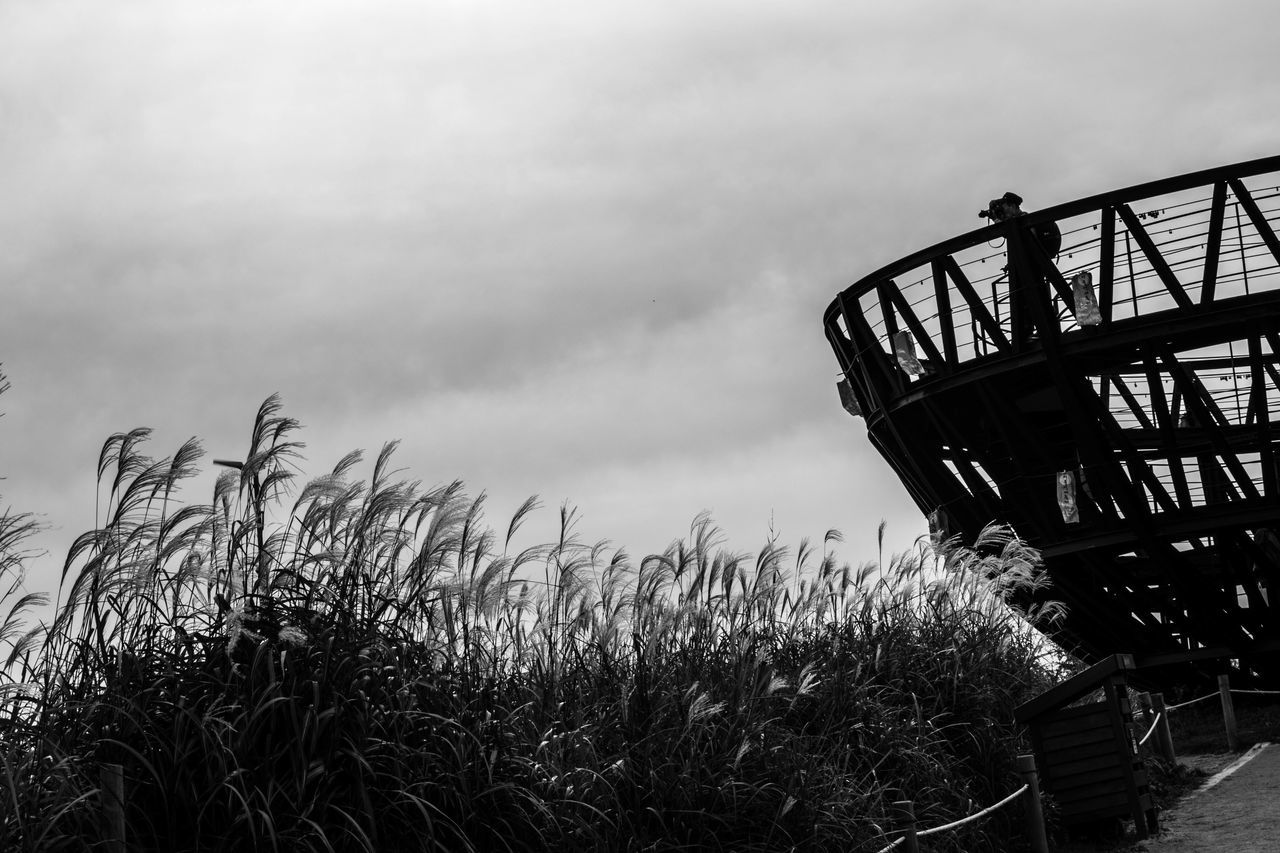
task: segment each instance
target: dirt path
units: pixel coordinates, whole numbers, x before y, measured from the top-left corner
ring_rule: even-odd
[[[1280,849],[1274,824],[1275,817],[1280,810],[1280,746],[1273,744],[1263,749],[1245,765],[1207,790],[1202,789],[1182,799],[1173,810],[1161,816],[1162,831],[1158,839],[1148,841],[1140,848],[1155,853],[1203,853],[1207,851],[1228,851],[1232,853],[1247,853]]]

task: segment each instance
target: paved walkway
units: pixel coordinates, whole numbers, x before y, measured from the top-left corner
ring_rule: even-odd
[[[1272,744],[1263,749],[1239,769],[1206,790],[1202,789],[1186,797],[1171,811],[1161,815],[1162,831],[1159,838],[1145,842],[1145,848],[1152,853],[1204,853],[1208,851],[1228,851],[1232,853],[1250,853],[1280,850],[1280,831],[1276,819],[1280,814],[1280,745]]]

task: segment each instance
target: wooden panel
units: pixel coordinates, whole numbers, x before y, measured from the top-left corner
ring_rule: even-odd
[[[1113,812],[1125,816],[1130,816],[1130,806],[1128,793],[1122,790],[1107,792],[1097,796],[1075,799],[1069,802],[1059,801],[1059,807],[1063,816],[1076,815],[1104,816],[1100,812]]]
[[[1110,727],[1102,726],[1057,736],[1057,737],[1044,737],[1044,749],[1046,754],[1062,750],[1072,750],[1102,741],[1114,743],[1114,734]]]
[[[1125,817],[1133,817],[1127,793],[1122,791],[1118,793],[1112,792],[1101,793],[1097,796],[1072,800],[1070,803],[1059,800],[1060,812],[1065,816],[1070,815],[1096,817],[1108,816],[1107,813]],[[1150,793],[1139,794],[1138,800],[1140,811],[1145,812],[1153,808]]]
[[[1054,781],[1050,786],[1056,798],[1064,801],[1090,795],[1091,791],[1101,792],[1124,791],[1127,787],[1127,780],[1120,764],[1107,768],[1103,768],[1085,773],[1079,773]]]
[[[1094,705],[1089,708],[1087,713],[1064,718],[1057,718],[1047,717],[1044,722],[1038,723],[1041,731],[1045,737],[1053,737],[1082,732],[1093,728],[1108,727],[1110,723],[1110,717],[1107,708]]]
[[[1077,769],[1067,772],[1056,773],[1052,772],[1045,774],[1046,783],[1057,789],[1076,786],[1090,779],[1100,782],[1110,778],[1126,778],[1122,762],[1114,761],[1105,764],[1101,763],[1104,757],[1099,757],[1097,765],[1083,769]],[[1077,767],[1083,762],[1073,762]]]
[[[1045,721],[1052,721],[1076,718],[1089,715],[1106,709],[1105,699],[1100,701],[1066,707],[1045,714],[1036,722]]]
[[[1049,778],[1066,778],[1081,773],[1087,773],[1107,767],[1120,768],[1122,758],[1116,755],[1112,749],[1106,753],[1078,760],[1064,760],[1056,764],[1050,763],[1045,774]]]
[[[1125,756],[1118,755],[1113,739],[1109,738],[1085,745],[1062,749],[1042,749],[1041,753],[1047,766],[1106,755],[1111,755],[1118,764]]]

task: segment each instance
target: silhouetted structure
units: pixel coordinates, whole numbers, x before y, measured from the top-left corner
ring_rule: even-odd
[[[844,372],[840,393],[847,409],[865,416],[869,437],[937,527],[972,538],[987,521],[1003,520],[1043,552],[1056,597],[1069,607],[1056,638],[1093,661],[1117,652],[1136,654],[1139,666],[1170,666],[1166,679],[1217,670],[1219,660],[1238,660],[1240,680],[1280,684],[1280,621],[1273,599],[1280,591],[1280,491],[1277,487],[1280,429],[1280,157],[1272,157],[1137,186],[1030,213],[1021,212],[888,265],[840,293],[824,315],[826,334]]]

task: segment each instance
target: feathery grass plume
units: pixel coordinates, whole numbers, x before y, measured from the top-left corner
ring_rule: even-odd
[[[562,505],[554,539],[513,552],[514,539],[538,506],[530,497],[498,535],[484,521],[484,495],[470,499],[459,481],[429,488],[395,478],[394,443],[383,445],[367,482],[355,478],[363,457],[355,451],[290,497],[298,427],[273,395],[257,413],[247,454],[218,479],[210,505],[177,505],[178,487],[195,471],[198,443],[157,461],[144,455],[145,429],[112,435],[100,455],[101,526],[78,538],[69,551],[52,628],[23,647],[24,688],[0,689],[1,848],[89,850],[99,822],[95,789],[99,765],[118,762],[126,771],[128,837],[138,850],[499,850],[526,851],[879,849],[893,801],[909,796],[928,824],[954,819],[1014,787],[1012,708],[1053,680],[1052,656],[1007,602],[1048,602],[1035,555],[1007,531],[986,532],[975,548],[911,553],[854,568],[836,559],[837,530],[790,552],[772,534],[757,555],[729,552],[707,513],[665,551],[634,561],[622,550],[577,539],[575,509]],[[938,841],[940,850],[1003,850],[1013,827],[999,817]],[[8,712],[20,699],[29,710],[23,719]]]

